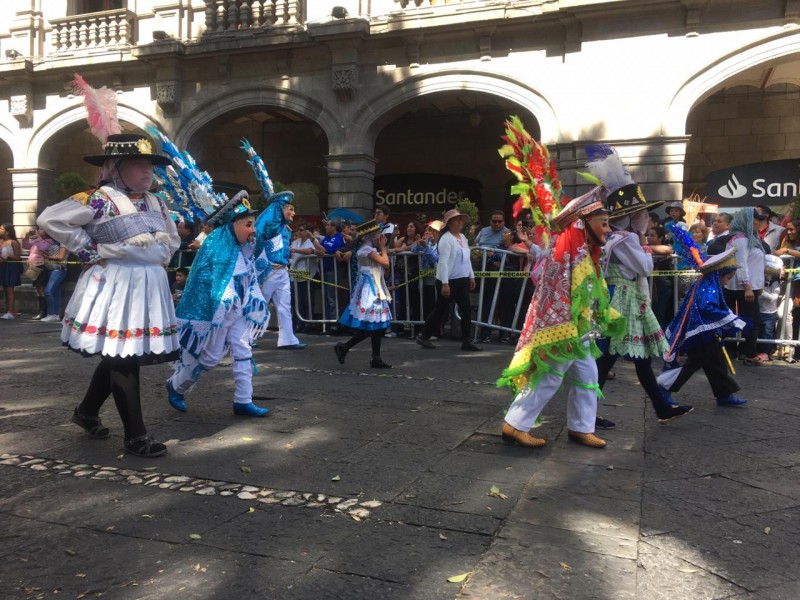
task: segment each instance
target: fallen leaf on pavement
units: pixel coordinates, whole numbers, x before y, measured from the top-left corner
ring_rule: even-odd
[[[240,469],[241,472],[247,474],[251,473],[251,468],[247,466],[241,466]]]
[[[765,527],[763,530],[764,533],[768,535],[770,534],[771,528],[769,527]]]
[[[254,441],[254,438],[250,437],[241,437],[242,441]]]
[[[202,539],[202,536],[199,534],[195,533],[191,533],[190,535],[189,533],[189,538],[193,540],[198,540]]]
[[[341,477],[337,474],[331,478],[331,481],[340,481],[341,479]]]
[[[460,583],[465,581],[472,573],[473,572],[467,572],[462,574],[453,576],[447,579],[448,582],[455,583]]]
[[[65,549],[64,552],[69,556],[76,556],[77,554],[77,552],[75,550],[71,549]]]
[[[565,571],[569,571],[571,570],[571,566],[566,563],[562,562],[559,563],[564,572]]]
[[[153,517],[153,515],[147,514],[142,514],[141,517],[147,519],[152,519]]]
[[[447,536],[446,536],[441,533],[439,533],[439,536],[440,540],[446,540],[448,539]]]
[[[158,467],[156,466],[148,466],[150,467],[145,467],[141,470],[146,471],[154,471],[158,469]]]
[[[248,513],[252,513],[255,512],[255,508],[254,507],[249,507],[248,512]]]
[[[685,573],[694,573],[699,572],[699,569],[683,568],[678,570],[680,571],[678,572]]]
[[[497,486],[491,486],[490,491],[487,495],[492,497],[496,497],[504,500],[508,499],[508,495],[505,494],[501,492]]]

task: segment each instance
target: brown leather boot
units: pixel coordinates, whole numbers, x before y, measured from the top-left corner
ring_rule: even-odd
[[[532,436],[527,432],[521,431],[514,428],[507,423],[504,423],[502,429],[502,438],[504,443],[511,445],[515,443],[521,446],[531,448],[539,448],[546,445],[546,439],[538,438]]]
[[[596,436],[592,433],[584,433],[569,431],[568,429],[568,436],[571,441],[576,442],[589,447],[598,448],[604,448],[606,445],[606,441]]]

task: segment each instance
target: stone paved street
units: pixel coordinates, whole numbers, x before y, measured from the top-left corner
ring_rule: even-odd
[[[334,336],[301,336],[311,345],[304,351],[277,351],[275,333],[269,333],[255,350],[260,373],[254,378],[257,401],[273,410],[265,420],[232,416],[230,366],[214,369],[187,398],[188,414],[177,413],[167,405],[163,385],[170,367],[163,365],[143,369],[144,413],[151,432],[170,446],[167,457],[147,461],[122,453],[121,425],[110,400],[102,415],[113,436],[107,440],[90,440],[68,420],[97,362],[60,348],[57,326],[20,319],[0,325],[0,598],[441,599],[763,599],[800,599],[800,572],[797,568],[800,533],[800,410],[797,366],[739,367],[737,377],[750,404],[743,409],[716,408],[704,377],[698,375],[676,398],[696,405],[695,413],[665,427],[658,424],[628,363],[620,362],[601,402],[601,415],[617,422],[617,430],[600,433],[610,444],[600,451],[566,442],[563,393],[547,409],[541,431],[549,446],[535,451],[503,445],[498,432],[509,397],[492,383],[513,352],[509,345],[488,344],[484,353],[461,353],[457,341],[441,340],[436,351],[425,351],[409,340],[386,339],[384,358],[396,368],[384,373],[368,368],[369,348],[363,344],[351,352],[342,368],[333,355]],[[448,582],[448,578],[466,574],[464,582]]]

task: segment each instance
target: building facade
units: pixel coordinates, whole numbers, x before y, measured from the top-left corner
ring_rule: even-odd
[[[215,180],[258,187],[238,145],[246,136],[263,157],[273,178],[296,192],[300,214],[313,215],[338,206],[364,212],[379,202],[395,212],[434,217],[461,198],[470,197],[485,211],[509,207],[509,176],[498,155],[505,117],[514,113],[551,149],[569,195],[585,190],[576,172],[584,165],[584,145],[602,140],[615,146],[650,200],[674,200],[704,190],[707,174],[739,165],[800,158],[800,0],[16,0],[0,3],[0,221],[11,221],[24,233],[44,206],[58,199],[55,182],[64,173],[77,173],[93,184],[98,172],[80,159],[100,149],[88,130],[81,98],[73,95],[70,82],[77,71],[94,87],[107,86],[117,90],[119,118],[126,132],[156,126],[189,151]]]

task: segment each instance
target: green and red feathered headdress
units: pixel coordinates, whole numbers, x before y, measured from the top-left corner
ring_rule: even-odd
[[[505,135],[501,138],[507,143],[499,149],[499,154],[505,161],[506,168],[514,174],[519,182],[511,187],[511,194],[517,194],[518,198],[513,207],[514,218],[524,209],[531,209],[534,225],[533,230],[534,242],[541,247],[547,247],[551,230],[550,219],[557,214],[568,200],[562,193],[562,187],[555,165],[550,159],[549,151],[545,145],[533,139],[525,129],[520,119],[512,115],[505,123]]]

